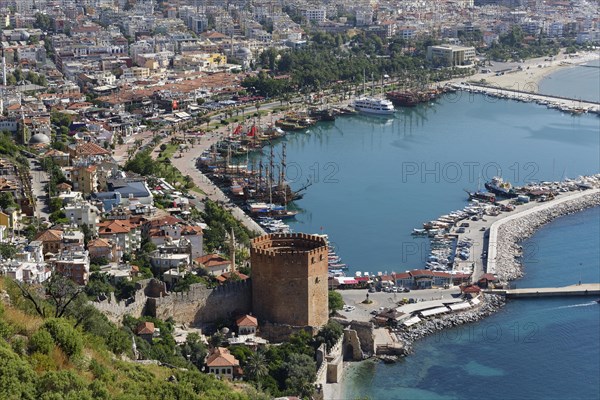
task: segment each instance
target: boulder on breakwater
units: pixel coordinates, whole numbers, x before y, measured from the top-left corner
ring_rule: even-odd
[[[412,353],[412,343],[421,338],[442,330],[467,323],[476,322],[499,310],[505,303],[503,296],[484,294],[479,298],[482,300],[481,304],[472,309],[465,311],[442,315],[424,320],[422,322],[396,332],[396,338],[403,346],[406,355]]]
[[[554,206],[530,213],[506,222],[498,227],[496,246],[496,259],[495,268],[493,272],[501,282],[507,282],[519,278],[523,275],[522,248],[519,244],[524,240],[532,236],[537,229],[558,217],[575,213],[591,207],[600,206],[600,193],[593,193],[578,198],[559,203]]]

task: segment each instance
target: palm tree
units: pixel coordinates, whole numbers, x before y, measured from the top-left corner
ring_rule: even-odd
[[[257,351],[248,357],[245,364],[244,371],[248,379],[256,382],[260,385],[263,378],[267,376],[269,371],[266,362],[266,357],[262,351]]]

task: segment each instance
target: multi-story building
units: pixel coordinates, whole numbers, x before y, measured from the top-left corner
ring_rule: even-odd
[[[73,249],[62,251],[59,257],[54,262],[55,273],[60,274],[72,280],[79,285],[86,285],[88,281],[90,264],[89,256],[87,251]]]
[[[326,8],[322,7],[317,7],[315,8],[304,8],[300,10],[300,14],[307,20],[313,22],[321,22],[325,21],[327,15]]]
[[[428,46],[427,51],[427,60],[436,66],[441,66],[450,67],[470,65],[473,64],[475,57],[475,47],[466,47],[454,45],[447,45]]]

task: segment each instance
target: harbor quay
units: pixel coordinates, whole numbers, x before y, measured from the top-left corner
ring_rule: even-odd
[[[505,282],[522,276],[522,266],[517,257],[523,254],[523,249],[517,244],[532,235],[540,226],[560,216],[577,212],[589,207],[600,206],[600,187],[579,192],[573,192],[560,194],[553,200],[541,203],[530,203],[533,205],[525,208],[517,213],[509,215],[492,223],[489,229],[489,239],[486,272],[496,275],[500,280]]]
[[[547,297],[570,296],[600,296],[600,283],[583,283],[562,287],[529,288],[513,289],[491,289],[486,291],[486,293],[502,295],[506,298],[530,298]]]
[[[587,208],[600,205],[600,180],[598,176],[585,177],[575,186],[572,181],[546,183],[562,189],[548,200],[519,203],[513,211],[507,211],[509,203],[514,203],[516,199],[506,199],[495,202],[504,206],[504,211],[469,221],[468,229],[457,232],[461,225],[461,220],[449,228],[447,234],[457,241],[467,241],[471,243],[471,259],[457,261],[453,267],[463,271],[472,270],[472,283],[477,284],[482,276],[493,274],[501,278],[499,283],[486,289],[473,286],[473,292],[457,286],[414,289],[409,292],[371,292],[364,289],[339,290],[346,306],[335,318],[351,328],[355,322],[370,325],[374,349],[373,354],[364,354],[364,358],[375,357],[387,362],[392,362],[412,352],[412,343],[425,336],[456,326],[481,320],[502,308],[508,299],[552,297],[561,296],[600,296],[600,283],[576,283],[563,287],[529,288],[509,289],[508,282],[519,277],[522,268],[519,257],[521,253],[519,242],[529,237],[541,226],[560,216],[577,212]],[[500,228],[507,227],[519,231],[518,235],[507,234]]]
[[[586,112],[600,114],[600,104],[593,102],[583,101],[580,99],[576,99],[558,96],[546,95],[523,90],[509,89],[467,82],[451,84],[456,89],[474,93],[481,93],[496,98],[501,98],[526,102],[533,102],[563,111],[578,114]]]

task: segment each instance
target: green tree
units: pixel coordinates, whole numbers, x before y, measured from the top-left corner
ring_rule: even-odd
[[[330,313],[334,313],[334,312],[342,309],[344,305],[344,301],[340,293],[336,291],[330,290],[328,294],[328,299],[329,309]]]
[[[37,399],[36,392],[37,376],[31,367],[27,362],[22,360],[2,341],[0,344],[0,398],[5,399]]]
[[[4,259],[10,259],[14,258],[14,257],[17,252],[17,248],[13,245],[6,243],[0,243],[0,256]]]
[[[343,334],[343,327],[337,322],[332,320],[322,327],[315,338],[315,346],[318,347],[321,343],[325,343],[328,351],[331,350]]]
[[[48,354],[51,352],[55,345],[53,338],[47,330],[40,329],[30,337],[28,345],[30,353],[39,352],[44,354]]]
[[[267,361],[264,353],[260,350],[251,354],[247,359],[245,364],[244,369],[245,374],[248,379],[255,382],[260,385],[262,381],[268,374],[269,370],[268,371]]]
[[[286,392],[290,394],[299,394],[303,398],[311,398],[313,394],[314,389],[312,384],[315,380],[316,376],[316,362],[310,356],[303,354],[298,354],[292,353],[284,364],[283,367],[287,376],[285,380]]]
[[[196,333],[190,333],[187,337],[186,342],[182,349],[182,355],[195,365],[199,369],[204,366],[204,360],[207,354],[207,349],[206,345],[202,342],[200,336]]]
[[[8,208],[17,208],[17,204],[12,193],[10,192],[0,192],[0,209],[5,210]]]

